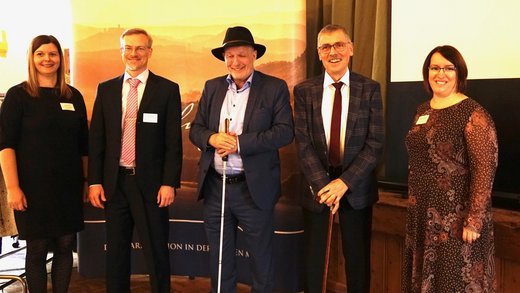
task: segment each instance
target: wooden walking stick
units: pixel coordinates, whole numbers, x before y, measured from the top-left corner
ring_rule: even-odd
[[[325,258],[323,274],[322,289],[322,293],[326,293],[328,271],[328,269],[330,254],[330,250],[332,234],[332,230],[334,218],[334,215],[331,207],[329,214],[328,224],[327,235],[326,247],[325,254]]]

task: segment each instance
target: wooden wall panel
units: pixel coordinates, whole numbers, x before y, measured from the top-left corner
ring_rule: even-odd
[[[520,263],[516,262],[506,259],[499,259],[496,266],[500,268],[497,271],[497,292],[520,292]]]
[[[402,237],[394,236],[387,236],[386,239],[386,270],[384,271],[385,279],[385,291],[372,291],[375,292],[400,292],[401,284],[401,275],[403,255],[404,242]],[[371,261],[377,261],[376,259]]]
[[[371,288],[373,292],[384,292],[386,275],[379,272],[387,272],[386,262],[387,248],[384,234],[375,231],[372,235],[371,256]]]
[[[371,264],[372,268],[371,291],[375,293],[387,292],[392,293],[401,291],[400,285],[404,243],[406,215],[406,199],[399,195],[382,193],[379,201],[374,208]],[[513,293],[520,292],[520,212],[493,208],[495,225],[495,236],[497,292],[504,293]],[[344,272],[343,255],[341,251],[341,241],[336,224],[334,228],[327,292],[346,292],[345,286],[346,282]]]

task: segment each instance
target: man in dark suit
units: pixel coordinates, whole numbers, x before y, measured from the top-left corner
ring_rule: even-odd
[[[280,194],[280,161],[278,149],[290,143],[293,139],[293,123],[289,92],[285,81],[254,70],[254,61],[265,53],[265,46],[255,43],[251,33],[246,27],[232,27],[227,30],[222,47],[211,50],[214,56],[225,63],[229,74],[207,81],[200,100],[197,113],[190,130],[190,141],[201,150],[198,193],[200,198],[204,198],[204,214],[205,228],[210,246],[210,264],[213,293],[217,290],[223,173],[227,174],[226,185],[221,288],[222,292],[236,292],[236,274],[235,257],[237,226],[239,225],[245,234],[249,252],[251,256],[252,292],[273,292],[272,262],[273,214],[274,206]],[[229,133],[225,133],[224,120],[230,119]],[[227,166],[225,170],[222,158],[228,157]]]
[[[175,199],[175,188],[180,187],[180,179],[182,159],[180,94],[178,84],[149,72],[147,64],[152,52],[152,37],[143,29],[130,29],[123,32],[120,39],[123,61],[126,67],[123,75],[99,84],[91,121],[89,148],[89,196],[92,206],[105,209],[107,246],[106,268],[107,292],[119,293],[130,292],[130,246],[134,225],[138,233],[143,249],[150,276],[152,292],[170,292],[170,274],[169,253],[167,248],[169,229],[168,207]]]
[[[349,60],[353,53],[353,45],[347,32],[342,26],[328,25],[321,30],[318,36],[318,53],[326,72],[319,76],[311,78],[295,86],[294,90],[295,102],[295,136],[299,158],[304,177],[302,197],[305,229],[305,292],[321,292],[329,213],[339,212],[343,251],[346,259],[347,284],[348,292],[370,292],[370,250],[372,206],[378,199],[377,184],[374,170],[382,153],[384,136],[382,103],[379,84],[365,77],[349,71]]]

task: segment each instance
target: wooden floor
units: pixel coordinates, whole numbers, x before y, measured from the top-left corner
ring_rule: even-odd
[[[24,273],[25,251],[25,242],[20,240],[17,244],[18,248],[13,245],[13,240],[8,237],[0,237],[0,242],[3,248],[0,257],[0,276],[5,275],[19,275]],[[77,268],[77,255],[74,253],[74,261],[70,286],[68,293],[102,293],[106,292],[104,278],[89,278],[79,275]],[[172,288],[171,292],[182,293],[205,293],[210,292],[210,279],[201,277],[191,278],[180,276],[171,276]],[[131,293],[147,293],[151,292],[147,275],[133,275],[131,278]],[[23,292],[23,287],[20,282],[13,282],[7,285],[8,279],[0,279],[0,292],[5,293],[19,293]],[[242,284],[237,284],[237,293],[244,293],[250,291],[250,287]],[[51,279],[49,273],[48,280],[48,292],[52,292],[51,287]],[[47,266],[47,271],[50,272],[50,262]]]
[[[197,278],[191,279],[187,277],[176,276],[172,276],[172,288],[171,292],[186,293],[205,293],[210,292],[210,281],[206,278]],[[87,278],[80,276],[78,272],[74,269],[68,293],[102,293],[106,292],[104,279],[100,278]],[[131,293],[147,293],[151,292],[147,276],[143,275],[133,275],[131,282]],[[7,293],[18,293],[22,292],[22,286],[18,283],[14,283],[0,292]],[[250,291],[249,287],[240,283],[237,287],[237,293],[244,293]],[[48,288],[50,293],[51,284],[49,280]]]

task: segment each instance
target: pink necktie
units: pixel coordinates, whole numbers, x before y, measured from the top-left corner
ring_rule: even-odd
[[[130,87],[127,97],[126,112],[124,120],[123,131],[122,144],[121,155],[121,159],[126,166],[133,166],[135,159],[135,150],[136,130],[136,126],[138,103],[138,93],[137,88],[141,80],[132,78],[128,80]]]
[[[332,115],[331,120],[330,137],[329,146],[329,162],[331,166],[336,167],[341,166],[341,146],[340,142],[341,134],[340,135],[341,127],[341,117],[342,101],[341,88],[343,84],[341,81],[337,83],[333,83],[335,90],[334,98]]]

